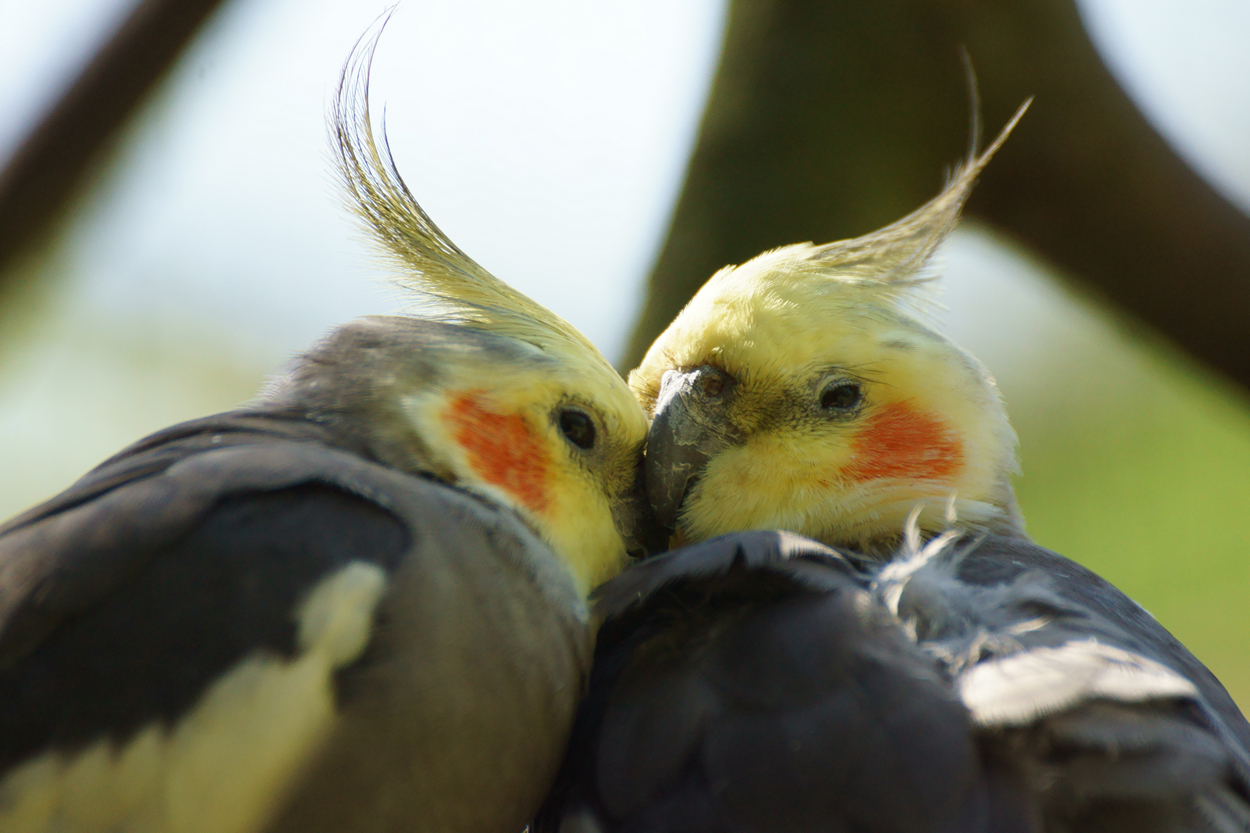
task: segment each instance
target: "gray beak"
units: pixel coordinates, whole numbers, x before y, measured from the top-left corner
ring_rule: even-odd
[[[626,531],[624,535],[627,553],[631,558],[640,559],[666,550],[669,537],[671,531],[664,528],[656,516],[645,489],[645,468],[641,464],[637,469],[633,484],[626,494],[618,496],[611,506],[617,529]]]
[[[740,440],[738,433],[727,420],[727,410],[734,397],[737,382],[732,376],[715,367],[706,365],[686,371],[671,370],[664,373],[648,438],[645,465],[645,480],[647,491],[659,521],[670,529],[675,529],[683,502],[702,474],[707,464],[718,452]]]

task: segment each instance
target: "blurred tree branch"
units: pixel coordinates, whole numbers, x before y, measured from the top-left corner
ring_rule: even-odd
[[[74,198],[82,192],[100,158],[112,147],[120,129],[163,76],[207,17],[219,6],[222,0],[140,0],[120,27],[92,59],[65,94],[31,132],[0,173],[0,291],[7,289],[2,282],[18,278],[15,263],[44,243]]]
[[[1145,120],[1104,66],[1083,28],[1074,0],[896,0],[885,4],[848,0],[732,0],[723,57],[670,232],[650,279],[649,294],[624,363],[634,367],[644,350],[704,280],[724,264],[741,262],[767,248],[805,240],[822,242],[866,233],[909,212],[937,192],[943,172],[967,150],[969,105],[958,48],[966,46],[979,76],[987,134],[993,134],[1025,97],[1036,95],[1034,106],[984,176],[967,213],[1006,231],[1216,369],[1250,388],[1250,351],[1245,348],[1246,321],[1250,319],[1250,220],[1191,170]]]

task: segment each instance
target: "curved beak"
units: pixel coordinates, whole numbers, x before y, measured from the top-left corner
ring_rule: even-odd
[[[740,441],[740,435],[726,419],[728,407],[733,400],[737,383],[733,377],[718,368],[705,365],[687,371],[671,370],[664,374],[648,436],[645,463],[645,481],[647,491],[659,521],[670,529],[675,529],[683,503],[713,457],[722,450]]]

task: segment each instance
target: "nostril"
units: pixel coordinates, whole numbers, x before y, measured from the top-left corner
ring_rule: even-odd
[[[707,398],[717,398],[724,394],[732,381],[731,377],[724,371],[714,366],[704,365],[694,372],[693,386],[701,395]]]
[[[709,374],[701,377],[698,384],[702,393],[707,396],[716,396],[720,394],[724,387],[724,381],[718,376]]]

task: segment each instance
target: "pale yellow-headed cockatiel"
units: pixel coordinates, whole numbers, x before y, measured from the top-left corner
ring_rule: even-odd
[[[829,544],[875,550],[896,545],[908,515],[919,505],[922,530],[941,530],[951,503],[962,525],[995,532],[1021,533],[1023,526],[1009,480],[1017,472],[1016,439],[992,376],[979,361],[933,329],[925,315],[929,260],[953,229],[976,178],[1023,114],[1023,107],[989,148],[960,167],[939,196],[909,216],[870,235],[824,245],[796,244],[769,251],[739,266],[725,267],[707,282],[655,342],[629,378],[632,389],[655,419],[648,451],[648,490],[661,518],[688,542],[739,529],[787,528]]]
[[[1009,480],[1016,470],[1016,440],[992,377],[977,360],[935,331],[923,315],[926,264],[952,230],[975,178],[1019,118],[1019,112],[993,146],[965,163],[935,200],[892,226],[852,241],[780,248],[714,275],[655,343],[629,381],[654,418],[648,437],[646,482],[657,512],[688,546],[632,568],[600,589],[595,672],[561,778],[536,826],[538,833],[1184,833],[1250,831],[1250,727],[1218,680],[1151,616],[1100,577],[1027,539]]]
[[[366,95],[371,42],[345,66],[332,123],[336,161],[351,206],[425,309],[420,315],[364,318],[336,329],[247,407],[168,428],[120,452],[53,499],[0,526],[0,830],[4,833],[420,833],[518,833],[533,814],[555,774],[590,667],[589,589],[622,569],[638,527],[646,417],[619,374],[578,330],[486,272],[448,240],[415,201],[372,134]]]

